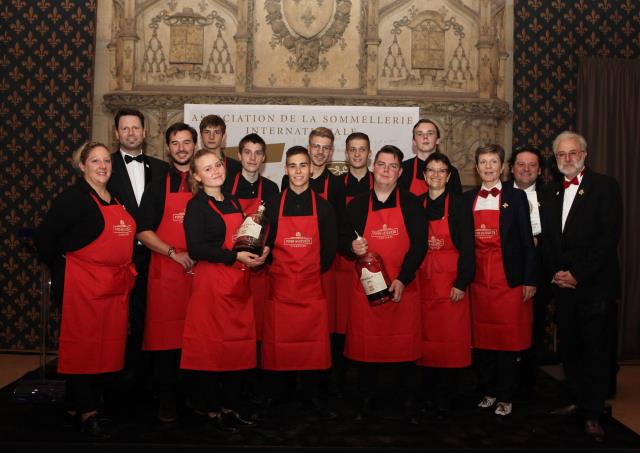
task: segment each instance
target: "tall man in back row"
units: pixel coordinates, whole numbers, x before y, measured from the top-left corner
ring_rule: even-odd
[[[622,221],[622,200],[618,183],[614,178],[593,171],[586,167],[587,145],[585,138],[574,132],[564,131],[553,141],[553,150],[558,169],[565,177],[547,192],[542,211],[543,255],[550,274],[556,302],[562,361],[566,379],[572,392],[572,404],[554,411],[558,415],[567,415],[580,411],[584,416],[586,434],[599,443],[604,441],[605,435],[599,419],[604,410],[610,367],[610,342],[612,338],[609,317],[620,294],[620,275],[617,251]]]
[[[202,148],[212,151],[223,161],[226,168],[226,181],[232,181],[238,173],[242,171],[242,167],[239,161],[225,155],[224,150],[227,136],[226,131],[226,124],[223,118],[217,115],[208,115],[203,117],[199,125],[200,136]]]
[[[120,109],[115,116],[115,133],[120,149],[112,154],[113,169],[108,185],[108,190],[126,209],[136,220],[144,191],[154,181],[163,181],[170,167],[167,163],[144,153],[144,142],[146,137],[144,116],[138,109]],[[125,367],[125,377],[137,393],[145,387],[148,369],[144,367],[149,364],[142,358],[141,351],[145,320],[147,285],[150,252],[140,241],[136,241],[133,253],[133,262],[138,273],[134,287],[129,296],[129,331]]]
[[[433,152],[437,151],[440,143],[441,136],[439,128],[434,121],[427,119],[421,119],[413,126],[413,141],[412,141],[416,156],[403,162],[402,165],[403,171],[399,181],[400,186],[417,196],[422,195],[428,191],[427,185],[423,176],[426,164],[426,160]],[[450,166],[450,178],[446,185],[447,192],[462,194],[462,187],[458,170],[454,166]]]

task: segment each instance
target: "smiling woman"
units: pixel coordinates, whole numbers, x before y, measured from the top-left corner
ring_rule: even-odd
[[[52,269],[54,299],[62,303],[62,320],[59,351],[58,372],[66,375],[67,393],[70,398],[69,414],[77,418],[80,429],[93,437],[109,437],[102,423],[95,415],[100,397],[98,393],[98,375],[119,371],[123,368],[128,316],[128,295],[133,285],[136,273],[131,262],[136,224],[132,217],[106,189],[112,170],[110,153],[102,143],[88,143],[77,152],[76,163],[83,177],[57,197],[37,232],[36,241],[39,255]]]

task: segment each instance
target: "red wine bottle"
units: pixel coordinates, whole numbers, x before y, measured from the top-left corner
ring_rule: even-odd
[[[261,255],[265,246],[269,231],[269,222],[264,213],[265,209],[264,203],[262,201],[256,212],[246,217],[236,233],[233,249],[236,251],[247,251],[257,255]]]
[[[391,301],[392,299],[389,289],[391,282],[384,266],[383,260],[377,253],[368,251],[368,252],[358,257],[355,263],[355,268],[365,294],[371,306],[376,306],[384,304]]]

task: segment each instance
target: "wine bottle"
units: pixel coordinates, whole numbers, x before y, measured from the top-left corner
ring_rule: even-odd
[[[264,213],[265,209],[264,203],[262,201],[256,212],[250,215],[246,216],[243,222],[236,232],[233,249],[236,251],[247,251],[257,255],[261,255],[265,246],[269,231],[269,221]]]
[[[355,267],[363,289],[371,306],[376,306],[384,304],[393,300],[389,291],[390,279],[386,271],[382,258],[375,252],[368,251],[368,252],[358,257],[355,263]],[[356,231],[357,239],[361,238]]]

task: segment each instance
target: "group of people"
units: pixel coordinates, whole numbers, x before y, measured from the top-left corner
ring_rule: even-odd
[[[183,122],[170,125],[165,135],[171,161],[167,163],[144,154],[144,115],[135,109],[123,109],[115,115],[115,129],[120,148],[112,153],[101,143],[87,143],[76,155],[81,177],[55,199],[36,236],[40,256],[53,270],[54,298],[63,304],[58,369],[67,378],[68,414],[76,419],[80,430],[96,438],[109,436],[98,413],[100,376],[127,368],[138,374],[143,350],[151,358],[159,421],[175,422],[180,395],[186,390],[189,406],[223,432],[254,426],[265,413],[240,414],[245,382],[260,380],[267,413],[288,396],[294,384],[300,385],[299,398],[318,420],[339,416],[327,402],[328,371],[334,366],[338,387],[349,365],[356,369],[361,402],[356,418],[362,421],[383,404],[380,376],[382,370],[394,374],[393,399],[404,404],[406,422],[418,425],[414,373],[419,369],[440,418],[448,416],[459,370],[475,363],[481,395],[476,406],[506,417],[512,412],[518,362],[532,345],[536,289],[551,286],[556,302],[565,374],[575,393],[570,405],[556,411],[559,415],[582,411],[586,431],[595,441],[605,440],[599,420],[605,405],[610,335],[607,319],[620,290],[616,248],[621,225],[621,198],[616,180],[585,168],[586,141],[574,132],[562,132],[552,146],[562,181],[544,187],[540,184],[544,158],[535,147],[518,148],[510,157],[511,182],[501,182],[506,166],[504,150],[497,144],[481,145],[474,154],[481,187],[463,193],[459,174],[446,155],[437,150],[441,133],[435,122],[421,118],[412,129],[415,157],[406,160],[398,147],[385,145],[372,156],[368,135],[356,132],[347,137],[345,153],[349,172],[337,176],[327,169],[335,146],[332,130],[320,126],[312,131],[307,145],[288,148],[281,188],[259,174],[266,157],[266,143],[257,133],[240,140],[237,159],[225,155],[226,125],[218,115],[204,116],[199,132]],[[370,251],[380,255],[388,277],[389,303],[370,305],[353,262]],[[233,250],[234,234],[262,202],[270,231],[261,254]]]

